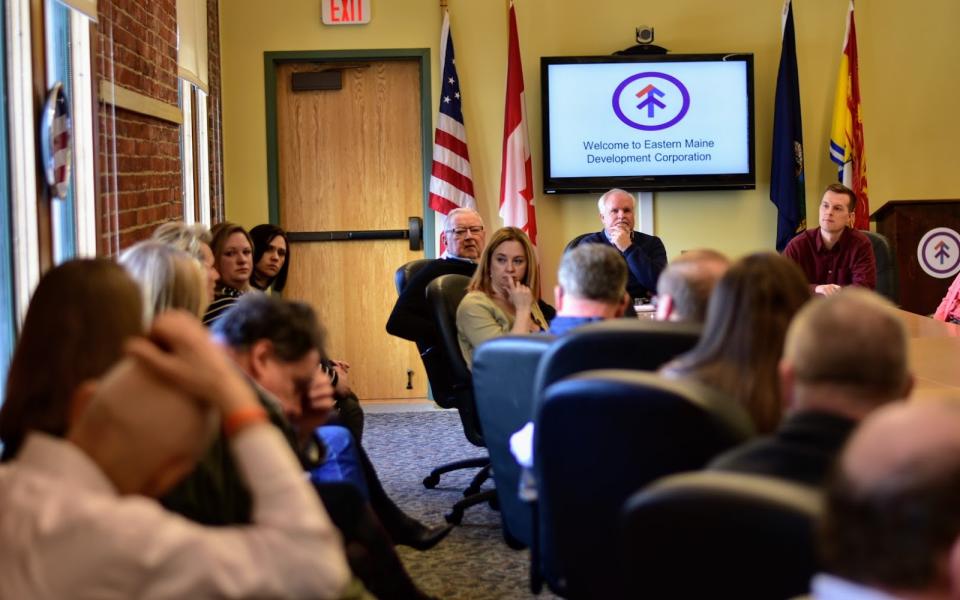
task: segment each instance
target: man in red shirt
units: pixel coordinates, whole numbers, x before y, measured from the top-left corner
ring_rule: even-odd
[[[870,240],[865,234],[849,226],[853,222],[857,201],[855,193],[842,184],[834,183],[826,188],[819,209],[819,227],[805,231],[790,241],[783,253],[801,267],[811,285],[811,290],[817,294],[828,295],[834,294],[844,286],[854,285],[874,289],[876,285],[876,262]]]

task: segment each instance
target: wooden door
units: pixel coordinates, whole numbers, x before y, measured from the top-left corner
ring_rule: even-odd
[[[289,231],[356,231],[405,229],[410,216],[423,216],[423,190],[421,129],[420,66],[417,60],[353,62],[342,71],[342,89],[322,91],[291,91],[292,73],[343,67],[343,63],[285,63],[277,68],[277,125],[280,225]],[[351,364],[351,384],[362,401],[426,397],[426,377],[414,344],[387,334],[384,327],[397,295],[393,282],[394,271],[406,262],[424,255],[410,250],[407,240],[292,243],[292,257],[285,297],[306,300],[315,307],[328,333],[328,353]]]

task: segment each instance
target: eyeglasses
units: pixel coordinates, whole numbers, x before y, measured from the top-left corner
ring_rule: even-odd
[[[468,232],[472,235],[480,235],[485,229],[481,226],[473,226],[475,227],[448,229],[446,233],[453,233],[455,237],[460,238],[464,237]]]

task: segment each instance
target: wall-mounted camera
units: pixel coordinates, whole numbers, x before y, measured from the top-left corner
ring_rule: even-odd
[[[645,45],[652,44],[654,40],[654,28],[646,25],[642,25],[636,28],[636,40],[638,44]]]

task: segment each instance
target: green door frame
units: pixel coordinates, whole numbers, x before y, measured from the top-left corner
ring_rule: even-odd
[[[322,62],[350,62],[360,60],[397,60],[418,59],[420,67],[421,110],[422,194],[423,198],[424,242],[426,257],[434,258],[435,251],[433,242],[435,225],[434,212],[429,206],[429,184],[432,162],[432,113],[430,55],[430,48],[403,49],[339,50],[327,51],[284,51],[264,52],[267,164],[269,221],[273,224],[280,225],[279,204],[279,165],[277,131],[276,75],[278,66],[283,63],[311,61]]]

